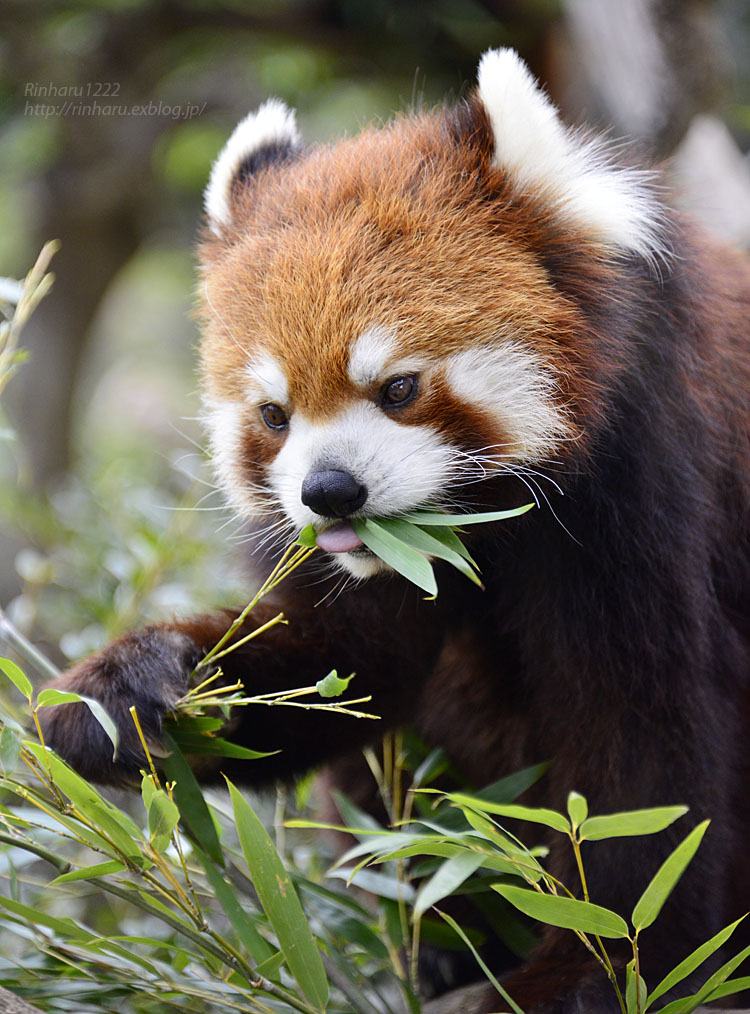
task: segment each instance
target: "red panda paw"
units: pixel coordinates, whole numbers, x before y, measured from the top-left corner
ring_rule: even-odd
[[[92,781],[103,783],[121,783],[136,779],[146,760],[130,709],[134,706],[147,744],[158,753],[164,716],[186,690],[188,677],[201,656],[200,650],[187,635],[168,627],[148,627],[140,631],[130,633],[108,645],[100,652],[80,662],[53,684],[55,689],[75,692],[98,700],[115,722],[119,731],[119,746],[114,760],[112,742],[85,703],[69,703],[40,709],[39,713],[45,742],[82,775]]]

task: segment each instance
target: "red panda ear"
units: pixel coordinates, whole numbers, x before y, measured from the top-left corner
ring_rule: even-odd
[[[221,235],[222,229],[232,224],[232,208],[237,191],[247,179],[266,166],[285,160],[301,147],[301,139],[297,129],[294,111],[277,99],[271,99],[241,121],[235,129],[214,163],[204,197],[204,205],[210,228],[216,235]]]
[[[489,120],[493,141],[492,166],[506,173],[512,186],[520,193],[531,193],[546,201],[558,215],[584,228],[609,247],[638,254],[651,261],[665,252],[660,238],[663,214],[650,186],[651,174],[616,165],[602,140],[564,127],[555,107],[516,52],[508,48],[486,52],[479,65],[476,99],[482,104]]]

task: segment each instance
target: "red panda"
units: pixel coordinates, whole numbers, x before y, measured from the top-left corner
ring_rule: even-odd
[[[750,347],[750,269],[742,255],[715,247],[667,207],[654,174],[625,164],[598,138],[567,128],[515,52],[501,49],[482,57],[476,90],[456,107],[411,115],[329,146],[303,147],[292,111],[273,99],[239,124],[214,166],[206,194],[207,226],[200,244],[203,392],[213,463],[230,504],[260,532],[257,558],[263,561],[310,523],[318,530],[327,574],[302,572],[252,617],[257,625],[282,606],[291,623],[225,657],[227,676],[259,691],[313,682],[332,667],[353,672],[384,720],[379,727],[290,709],[238,716],[235,736],[256,748],[284,749],[261,763],[226,762],[229,775],[255,781],[290,775],[349,753],[389,727],[409,722],[429,744],[441,744],[468,781],[480,785],[532,762],[551,760],[543,798],[559,807],[574,788],[599,812],[688,803],[692,822],[711,816],[709,837],[650,935],[642,973],[651,983],[750,903],[742,845],[750,827],[746,792],[750,657]],[[60,684],[99,698],[121,723],[123,745],[113,766],[101,731],[80,705],[49,709],[47,741],[86,775],[112,780],[136,773],[143,760],[126,715],[133,703],[152,739],[195,662],[227,628],[227,612],[132,632],[73,668]],[[475,510],[519,506],[532,496],[538,508],[505,524],[473,527],[467,541],[483,572],[484,591],[439,567],[440,595],[429,602],[360,544],[350,518],[394,515],[421,506]],[[618,1010],[603,972],[571,933],[548,928],[530,962],[507,979],[507,988],[528,1014]],[[660,835],[598,844],[588,858],[590,897],[625,914],[685,828]],[[567,852],[552,850],[551,870],[572,883]],[[489,991],[483,1010],[497,1009],[498,997]]]

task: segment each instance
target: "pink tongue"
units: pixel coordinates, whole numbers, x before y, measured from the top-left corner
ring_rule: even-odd
[[[350,522],[343,522],[318,534],[316,540],[319,547],[331,553],[339,553],[348,552],[362,546],[362,542],[356,534]]]

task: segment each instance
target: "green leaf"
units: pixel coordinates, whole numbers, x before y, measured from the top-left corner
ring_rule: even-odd
[[[627,1014],[637,1014],[642,1013],[645,1009],[647,990],[645,982],[640,975],[636,975],[635,968],[635,958],[627,965],[626,972],[626,1002]]]
[[[481,587],[481,582],[472,566],[463,555],[432,534],[407,521],[396,518],[382,519],[377,522],[381,527],[405,544],[418,551],[448,562],[476,584]],[[442,531],[451,531],[447,528]]]
[[[9,659],[5,658],[0,658],[0,669],[8,678],[20,692],[26,696],[27,700],[31,703],[33,692],[32,685],[28,678],[18,665]]]
[[[450,763],[445,752],[442,748],[439,747],[432,750],[419,764],[413,774],[412,781],[412,789],[427,785],[441,774],[448,768]]]
[[[354,518],[351,523],[357,535],[369,549],[400,574],[432,596],[437,595],[437,587],[432,566],[423,554],[407,546],[376,522],[370,519]]]
[[[84,819],[100,834],[109,839],[108,850],[115,849],[138,865],[142,865],[141,847],[142,839],[140,830],[128,816],[106,800],[86,781],[53,752],[37,743],[29,742],[25,745],[42,765],[49,765],[55,784],[71,801]],[[63,815],[58,815],[57,819],[63,820]]]
[[[25,922],[35,925],[44,926],[58,933],[63,940],[89,941],[93,935],[85,930],[68,917],[57,918],[41,910],[20,903],[12,899],[0,896],[0,906],[10,913],[21,918]]]
[[[40,691],[37,698],[37,707],[52,706],[64,703],[79,702],[81,699],[78,693],[70,691],[61,691],[54,688],[48,688]]]
[[[464,942],[471,951],[475,959],[486,976],[497,991],[510,1006],[514,1014],[524,1014],[523,1010],[517,1005],[492,973],[465,932],[455,920],[446,913],[437,910],[439,915],[444,919]]]
[[[697,969],[702,963],[728,940],[745,915],[722,930],[696,949],[669,973],[656,987],[647,999],[647,1006],[651,1006],[654,1002]]]
[[[732,974],[750,955],[750,945],[744,948],[737,954],[730,959],[710,977],[697,993],[695,1007],[710,1001],[715,994]]]
[[[572,825],[577,828],[586,820],[588,813],[588,805],[585,797],[573,791],[568,794],[567,807],[568,813],[570,817]]]
[[[729,979],[723,983],[708,996],[708,1001],[713,1002],[727,996],[746,990],[750,990],[750,976],[746,976],[735,979]]]
[[[452,550],[476,567],[477,565],[475,561],[457,533],[449,526],[444,527],[436,525],[427,527],[431,536],[441,542],[447,547]],[[406,523],[413,524],[411,521]]]
[[[447,514],[438,512],[422,511],[415,511],[403,515],[403,519],[419,526],[457,526],[462,527],[466,525],[484,523],[512,518],[522,515],[534,507],[533,502],[518,508],[490,512],[466,514]]]
[[[382,937],[376,929],[372,914],[355,904],[340,892],[334,892],[303,878],[298,878],[295,883],[307,901],[307,908],[323,926],[322,935],[332,934],[349,942],[358,944],[369,958],[388,961],[388,952]]]
[[[309,523],[300,533],[295,544],[305,548],[314,548],[317,544],[316,533],[313,525]]]
[[[527,768],[492,783],[472,796],[476,800],[501,804],[511,803],[528,788],[537,782],[549,768],[549,761]],[[463,811],[458,808],[446,813],[441,813],[440,818],[441,824],[447,829],[460,829],[465,819]],[[440,790],[430,789],[420,789],[416,798],[420,799],[420,794],[429,792],[443,794]]]
[[[337,671],[334,669],[325,677],[316,683],[316,688],[320,696],[326,698],[331,698],[338,697],[347,690],[349,683],[355,675],[353,674],[345,678],[338,677]]]
[[[511,840],[505,835],[486,817],[467,809],[463,812],[471,826],[481,834],[507,857],[507,862],[511,869],[501,871],[521,876],[528,881],[536,884],[542,877],[544,872],[542,867],[531,853]]]
[[[71,836],[87,845],[96,851],[106,853],[111,852],[111,847],[102,834],[86,824],[82,820],[57,811],[51,818],[70,831]],[[32,805],[36,805],[47,812],[47,800],[30,791],[26,798]],[[18,784],[11,780],[3,778],[0,781],[0,787],[12,793],[18,794]],[[40,744],[27,741],[23,744],[31,749]],[[148,865],[148,863],[142,863],[139,858],[139,865]]]
[[[626,836],[634,836],[657,833],[663,830],[688,811],[687,806],[671,806],[631,811],[592,817],[584,821],[580,828],[580,838],[591,841]]]
[[[191,835],[209,857],[220,866],[224,866],[224,858],[216,827],[207,803],[193,772],[171,736],[165,732],[163,739],[169,754],[163,761],[163,766],[166,777],[174,784],[173,795],[178,805],[183,823]]]
[[[170,726],[173,739],[183,753],[198,756],[206,755],[211,756],[220,756],[252,760],[264,758],[280,752],[280,751],[263,752],[255,751],[217,736],[203,735],[199,733],[183,732],[180,727],[180,721]]]
[[[170,844],[173,832],[179,821],[180,814],[176,805],[163,789],[156,789],[152,795],[148,807],[148,819],[151,845],[157,852],[163,852]]]
[[[141,794],[147,812],[149,808],[154,795],[158,788],[152,776],[144,773],[142,777],[141,788]]]
[[[451,893],[457,888],[481,866],[484,857],[481,853],[465,851],[448,859],[442,864],[433,876],[420,886],[414,905],[414,918],[421,916],[425,911]]]
[[[122,872],[126,870],[125,864],[118,860],[110,861],[83,868],[63,874],[51,881],[49,887],[63,883],[82,880],[91,880],[103,876],[107,876]]]
[[[288,968],[305,996],[321,1012],[328,1002],[328,984],[322,961],[294,887],[267,832],[248,803],[232,783],[227,780],[240,844],[258,896],[277,937]]]
[[[255,971],[260,975],[267,979],[273,979],[281,966],[283,965],[285,958],[283,951],[279,950],[272,953],[270,957],[256,967]]]
[[[562,814],[548,809],[540,808],[531,808],[515,804],[499,804],[460,793],[448,793],[446,797],[460,806],[465,806],[483,812],[544,825],[565,833],[570,830],[569,822]]]
[[[226,719],[219,717],[213,717],[205,715],[189,715],[181,712],[178,719],[172,719],[169,721],[177,723],[181,732],[204,735],[215,732],[226,725]]]
[[[658,1014],[689,1014],[702,1004],[714,999],[718,999],[723,995],[729,995],[729,993],[722,993],[722,988],[736,968],[743,963],[750,954],[750,945],[742,950],[718,969],[694,995],[671,1002],[659,1010]]]
[[[695,828],[665,861],[655,875],[637,903],[631,916],[634,927],[639,931],[649,926],[654,922],[667,898],[674,888],[697,850],[710,821],[704,821]]]
[[[507,885],[492,885],[492,889],[496,891],[517,908],[525,914],[547,924],[605,937],[627,939],[629,935],[628,927],[621,917],[608,909],[580,900],[539,893],[538,891]]]
[[[408,845],[391,851],[379,853],[373,856],[371,861],[374,865],[396,859],[409,858],[416,856],[428,856],[446,858],[450,858],[456,855],[467,854],[468,848],[448,841]]]
[[[412,902],[416,895],[415,890],[396,876],[364,869],[359,868],[355,869],[336,869],[329,871],[328,876],[332,878],[341,879],[381,898]]]
[[[21,738],[15,730],[5,725],[0,732],[0,765],[6,775],[11,773],[15,770],[20,755],[21,745]]]
[[[346,795],[335,789],[331,794],[338,811],[348,827],[361,830],[351,831],[356,836],[374,832],[379,834],[398,833],[396,832],[388,832],[374,817],[355,805]]]
[[[69,703],[83,703],[87,705],[95,719],[102,727],[113,744],[113,761],[116,757],[119,741],[119,732],[116,725],[99,701],[93,698],[70,691],[61,691],[54,688],[48,688],[40,691],[37,700],[37,707],[46,707]]]
[[[259,933],[250,917],[238,901],[236,889],[230,885],[208,856],[196,848],[196,853],[203,866],[214,893],[242,944],[258,966],[276,955],[276,951]]]
[[[117,752],[119,744],[119,731],[116,724],[109,715],[99,701],[85,695],[80,695],[80,699],[87,705],[94,717],[101,726],[109,738],[113,745],[113,760],[116,759]]]

